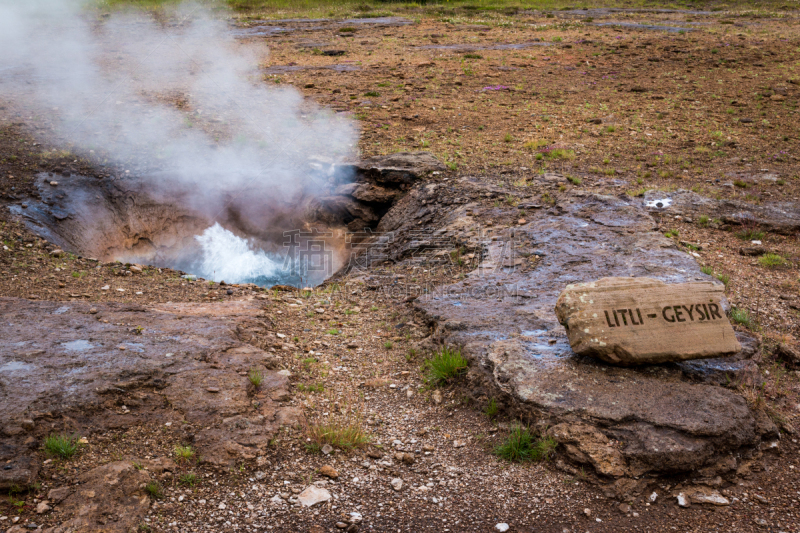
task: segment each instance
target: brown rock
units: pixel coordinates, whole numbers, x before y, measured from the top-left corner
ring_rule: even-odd
[[[137,469],[130,461],[117,461],[93,469],[79,476],[80,489],[65,499],[59,509],[66,520],[54,530],[58,532],[77,531],[96,531],[121,532],[135,529],[143,518],[150,506],[150,499],[143,489],[149,479],[148,473]],[[112,527],[106,524],[109,513],[113,513],[115,520]]]
[[[319,473],[320,474],[327,477],[331,479],[337,479],[339,476],[338,472],[332,466],[328,465],[324,465],[324,466],[320,468]]]
[[[782,342],[777,348],[775,353],[779,359],[780,359],[791,366],[796,367],[800,367],[800,346],[791,346]]]
[[[72,488],[68,486],[64,486],[56,488],[50,490],[47,495],[48,499],[54,503],[59,503],[72,493]]]
[[[767,253],[767,249],[762,246],[750,246],[746,247],[739,248],[739,254],[745,256],[759,256],[763,255]]]
[[[7,462],[3,462],[3,468],[0,468],[0,490],[7,490],[15,486],[20,487],[27,488],[33,483],[37,476],[39,471],[39,460],[33,457],[20,455]]]
[[[741,349],[721,303],[724,294],[722,285],[706,282],[700,282],[668,285],[661,281],[649,278],[603,278],[593,282],[570,285],[562,292],[556,304],[556,314],[560,323],[566,328],[572,350],[577,354],[591,356],[613,364],[624,366],[720,357],[734,354]]]
[[[621,453],[615,448],[609,445],[609,439],[594,427],[584,424],[562,423],[551,428],[548,432],[554,439],[565,446],[566,452],[572,459],[582,463],[590,462],[600,474],[609,476],[618,477],[626,475],[626,463]]]

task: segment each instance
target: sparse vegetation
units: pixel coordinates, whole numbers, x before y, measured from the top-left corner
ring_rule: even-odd
[[[425,380],[429,386],[435,386],[446,382],[458,376],[466,369],[468,365],[466,360],[462,355],[460,349],[445,347],[424,362],[422,369]]]
[[[199,481],[198,476],[193,472],[187,472],[189,473],[182,474],[179,478],[179,483],[183,486],[192,487],[196,485]]]
[[[179,462],[187,462],[191,460],[195,456],[195,452],[192,447],[187,445],[188,446],[176,446],[174,449],[174,453]]]
[[[751,228],[747,228],[742,230],[735,233],[736,237],[742,240],[748,241],[759,240],[763,240],[765,236],[765,232],[755,229]]]
[[[164,495],[163,493],[163,489],[159,482],[155,481],[151,481],[146,484],[145,489],[146,492],[151,499],[158,500],[163,499]]]
[[[484,413],[488,418],[493,419],[495,418],[499,411],[499,406],[495,398],[491,397],[488,402],[486,409],[485,408]]]
[[[758,260],[759,265],[769,268],[773,268],[784,267],[788,265],[788,261],[783,257],[777,254],[772,253],[768,253],[760,257]]]
[[[741,308],[733,307],[730,312],[730,319],[735,323],[747,327],[748,329],[752,329],[753,323],[750,313],[747,309]]]
[[[505,441],[494,449],[494,454],[501,458],[511,462],[541,461],[550,459],[554,455],[557,443],[552,437],[544,435],[535,435],[530,428],[518,425],[510,433],[506,438]]]
[[[248,381],[252,384],[254,388],[258,389],[262,384],[264,377],[261,371],[257,368],[249,369],[248,376]]]
[[[80,446],[80,436],[76,434],[70,434],[63,433],[59,434],[52,434],[45,439],[43,447],[46,453],[51,456],[65,459],[69,459],[75,455],[78,451]]]

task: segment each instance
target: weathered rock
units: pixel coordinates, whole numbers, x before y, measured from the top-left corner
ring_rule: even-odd
[[[701,504],[710,504],[720,506],[725,506],[730,505],[730,501],[719,493],[718,491],[709,487],[699,486],[687,490],[683,493],[692,503]]]
[[[396,491],[400,491],[402,489],[403,485],[403,480],[400,478],[393,478],[390,482],[391,487]]]
[[[573,460],[582,463],[590,462],[599,473],[608,476],[619,477],[626,474],[626,463],[622,454],[615,448],[609,445],[609,438],[592,426],[581,424],[562,423],[550,429],[548,433],[560,443],[565,446],[566,452]]]
[[[556,303],[556,314],[560,323],[565,327],[572,348],[577,354],[591,356],[613,364],[624,365],[649,364],[726,356],[735,354],[741,349],[723,309],[724,286],[708,282],[699,282],[668,285],[652,278],[603,278],[596,281],[568,285]]]
[[[47,496],[49,500],[56,504],[60,503],[62,501],[73,492],[73,488],[69,486],[63,486],[61,487],[53,488],[48,492]]]
[[[485,251],[482,266],[460,281],[435,292],[421,296],[412,303],[434,330],[428,346],[444,343],[460,346],[470,362],[467,389],[478,395],[494,396],[520,417],[545,421],[551,428],[561,424],[586,424],[613,442],[624,463],[625,475],[637,476],[649,472],[691,471],[703,468],[728,470],[737,468],[722,459],[756,447],[761,440],[755,417],[744,398],[735,391],[690,380],[678,364],[620,367],[574,353],[552,310],[564,286],[606,276],[655,278],[669,284],[708,280],[694,259],[661,234],[649,213],[629,200],[576,191],[558,201],[552,208],[526,212],[527,224],[497,233],[499,239],[482,243]],[[397,232],[429,225],[443,234],[461,235],[475,227],[475,218],[465,215],[471,204],[445,208],[437,204],[436,196],[428,192],[433,183],[410,190],[382,219],[378,230]],[[514,248],[539,255],[535,268],[502,268],[502,264]],[[457,183],[459,196],[495,194],[495,189],[480,180],[465,177]],[[386,253],[402,262],[408,243],[396,238]],[[589,455],[574,442],[571,449],[574,456],[594,465]],[[691,361],[698,373],[715,359]],[[455,321],[461,325],[457,330],[444,326]]]
[[[319,469],[319,474],[327,477],[333,479],[338,479],[339,475],[338,471],[329,465],[325,465]]]
[[[39,471],[39,461],[34,457],[23,455],[15,455],[11,457],[2,457],[6,459],[0,467],[0,490],[7,490],[13,487],[28,488],[35,480]]]
[[[149,309],[137,305],[42,302],[5,298],[0,300],[0,337],[5,341],[0,348],[0,423],[10,427],[18,413],[32,413],[34,422],[40,417],[74,413],[66,430],[84,434],[82,423],[96,430],[163,420],[163,415],[177,413],[204,428],[194,436],[197,449],[205,460],[226,466],[243,457],[251,457],[265,446],[282,425],[295,425],[300,419],[297,409],[276,403],[271,395],[288,389],[288,377],[263,366],[271,358],[265,351],[239,340],[230,322],[255,319],[261,311],[256,302],[233,302],[226,304],[170,304]],[[13,484],[24,486],[35,477],[39,462],[24,458],[29,446],[24,441],[31,436],[21,430],[5,439],[0,457],[10,468],[0,470],[0,487]],[[240,373],[255,367],[261,369],[263,382],[255,397],[248,395],[248,378]],[[112,395],[131,394],[135,413],[118,412]],[[154,334],[130,332],[126,339],[114,323],[134,323]],[[89,309],[98,309],[109,323],[96,320]],[[43,369],[66,376],[62,379],[50,379]],[[42,316],[47,316],[48,328],[35,327]],[[119,346],[122,340],[129,350],[109,350],[107,346]],[[191,317],[191,334],[186,334],[187,316]],[[34,436],[40,438],[36,431],[45,424],[35,423]]]
[[[356,181],[366,181],[393,186],[410,185],[428,173],[435,171],[445,171],[446,167],[429,152],[403,152],[381,156],[376,156],[365,159],[354,165],[358,177]]]
[[[769,251],[765,247],[761,246],[750,246],[746,247],[739,248],[739,254],[745,256],[760,256],[765,254]]]
[[[759,226],[769,231],[789,235],[796,233],[800,228],[800,208],[796,203],[788,202],[757,205],[737,200],[719,200],[705,197],[693,192],[680,189],[673,192],[667,192],[652,190],[645,193],[643,201],[643,205],[651,212],[686,216],[696,219],[704,215],[713,219],[718,217],[725,223],[735,225],[747,224]]]
[[[66,521],[48,531],[52,533],[67,533],[78,531],[105,533],[125,533],[137,527],[150,506],[150,500],[143,487],[149,481],[148,474],[143,470],[138,470],[130,461],[117,461],[93,469],[79,476],[78,483],[74,493],[66,498],[59,506],[59,511]]]
[[[784,343],[778,345],[775,351],[775,355],[790,366],[797,368],[800,367],[800,346],[796,345],[791,345]]]
[[[309,507],[330,500],[331,496],[330,492],[323,488],[312,485],[310,485],[298,495],[298,501],[305,507]]]

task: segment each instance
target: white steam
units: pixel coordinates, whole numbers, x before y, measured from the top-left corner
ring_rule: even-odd
[[[195,5],[181,5],[163,21],[139,14],[114,14],[106,17],[83,9],[79,0],[0,0],[0,96],[44,129],[50,129],[58,141],[74,144],[74,150],[86,156],[92,150],[96,159],[106,158],[118,176],[146,181],[150,193],[173,199],[207,219],[209,224],[246,220],[247,231],[260,231],[274,221],[273,211],[291,205],[299,195],[319,194],[323,178],[309,172],[309,158],[334,162],[350,157],[357,138],[353,124],[305,100],[296,90],[266,84],[257,70],[267,51],[235,41],[227,25]],[[254,268],[271,268],[269,258],[256,254],[249,258]],[[204,246],[205,253],[215,254],[214,265],[226,263],[224,253]],[[251,267],[231,266],[231,273]],[[218,237],[225,231],[221,226],[213,232]]]

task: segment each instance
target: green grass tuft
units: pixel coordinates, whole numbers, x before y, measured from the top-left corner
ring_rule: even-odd
[[[151,481],[146,484],[145,489],[146,493],[154,500],[159,500],[164,497],[163,490],[160,484],[156,481]]]
[[[467,361],[462,355],[459,349],[447,348],[446,346],[432,357],[424,362],[422,369],[425,379],[429,386],[434,386],[446,382],[462,373],[467,367]]]
[[[178,460],[186,462],[191,460],[195,456],[195,452],[191,446],[176,446],[174,449],[174,453]]]
[[[76,434],[71,435],[63,433],[61,434],[53,434],[47,437],[44,442],[44,450],[48,455],[65,459],[69,459],[76,454],[80,447],[80,436]]]
[[[179,477],[179,483],[184,486],[192,487],[196,485],[199,481],[198,476],[193,472],[189,472],[184,474]]]
[[[763,240],[765,236],[765,232],[754,229],[745,229],[735,233],[736,237],[742,240],[748,241],[757,240]]]
[[[503,443],[495,448],[494,454],[503,459],[513,462],[541,461],[550,459],[553,456],[558,443],[550,436],[537,436],[531,432],[530,428],[520,426],[516,426],[511,432]]]
[[[495,398],[490,398],[484,413],[489,419],[494,419],[499,411],[499,406]]]
[[[745,326],[750,330],[753,326],[753,320],[748,310],[746,309],[733,307],[730,312],[730,318],[734,323]]]
[[[259,369],[253,368],[248,373],[248,378],[250,382],[256,389],[260,388],[260,387],[263,382],[264,377]]]
[[[758,259],[758,263],[762,266],[769,268],[774,268],[783,267],[787,265],[788,261],[783,257],[777,254],[769,253],[762,256]]]

